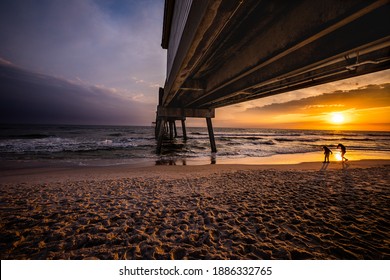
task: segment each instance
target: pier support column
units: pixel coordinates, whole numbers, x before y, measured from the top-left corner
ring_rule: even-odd
[[[210,142],[212,152],[217,152],[215,141],[213,129],[212,125],[211,118],[207,117],[206,119],[208,131]]]
[[[187,140],[187,135],[186,130],[185,121],[183,118],[181,121],[182,125],[183,137],[184,140]]]
[[[187,117],[196,118],[206,118],[208,129],[211,146],[211,149],[213,153],[217,152],[214,135],[211,119],[215,117],[215,108],[191,108],[169,107],[165,107],[159,104],[157,108],[156,125],[156,134],[158,134],[157,139],[157,146],[156,153],[160,154],[164,137],[168,135],[172,141],[174,137],[177,137],[177,129],[175,121],[180,120],[182,121],[183,137],[184,141],[187,140],[187,133],[186,128],[185,121]],[[160,88],[160,98],[163,92]]]
[[[167,134],[169,133],[168,121],[165,120],[163,123],[164,123],[164,133]]]
[[[174,132],[174,121],[171,121],[170,119],[169,124],[169,134],[170,140],[173,140]]]
[[[162,144],[165,132],[166,122],[166,120],[164,119],[162,119],[158,122],[160,122],[158,134],[157,139],[158,140],[157,145],[156,153],[159,154],[161,153]]]
[[[157,141],[159,133],[162,121],[160,119],[156,118],[155,134],[155,138]]]
[[[178,137],[177,132],[176,122],[174,119],[173,123],[174,133],[174,138],[177,138]]]

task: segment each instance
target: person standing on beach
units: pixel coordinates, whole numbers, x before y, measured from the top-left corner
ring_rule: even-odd
[[[343,144],[339,143],[337,147],[337,148],[341,150],[341,153],[342,161],[348,161],[348,159],[344,156],[346,152],[346,148]]]
[[[328,162],[327,163],[331,162],[329,160],[329,158],[330,154],[334,154],[332,152],[327,146],[323,146],[324,154],[325,156],[323,164],[324,163]]]

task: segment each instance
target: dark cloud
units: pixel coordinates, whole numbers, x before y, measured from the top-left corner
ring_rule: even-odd
[[[120,94],[114,90],[97,86],[76,84],[70,81],[36,73],[19,68],[3,61],[0,65],[0,123],[27,123],[56,124],[60,123],[65,124],[121,124],[125,125],[138,124],[149,124],[153,119],[154,115],[155,105],[138,102],[124,94]]]
[[[164,0],[138,1],[87,0],[1,0],[0,5],[0,56],[24,68],[36,72],[45,73],[52,76],[60,76],[71,80],[79,78],[92,84],[102,84],[108,87],[120,87],[124,88],[135,87],[140,88],[131,80],[133,76],[152,83],[163,83],[165,70],[165,53],[160,46],[164,4]]]
[[[128,1],[112,0],[1,0],[0,8],[0,122],[58,123],[113,124],[129,124],[142,125],[149,124],[154,118],[158,86],[163,84],[165,71],[165,53],[160,46],[164,4],[163,0]]]
[[[345,110],[353,108],[356,109],[364,109],[390,106],[390,83],[378,85],[369,85],[361,88],[345,91],[337,91],[330,93],[325,93],[321,95],[306,98],[282,103],[275,103],[259,107],[250,108],[245,111],[248,113],[288,114],[293,113],[316,113],[326,111],[330,111]]]

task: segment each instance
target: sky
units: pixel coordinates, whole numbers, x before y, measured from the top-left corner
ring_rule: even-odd
[[[146,125],[150,125],[155,117],[158,89],[165,81],[166,51],[161,48],[161,39],[164,4],[164,0],[121,1],[105,0],[1,0],[0,8],[0,123],[13,122],[91,124]]]
[[[0,123],[89,124],[116,125],[150,125],[154,121],[159,87],[164,85],[166,70],[166,52],[161,46],[164,0],[27,0],[1,0],[0,5]],[[390,130],[390,70],[376,73],[234,105],[216,110],[216,117],[213,121],[214,126],[314,129]],[[193,119],[187,121],[189,126],[205,126],[205,120]]]
[[[238,104],[228,107],[216,114],[217,118],[221,117],[224,122],[220,125],[229,124],[235,127],[252,127],[298,129],[346,130],[357,130],[390,131],[390,70],[386,70],[322,85],[290,92],[261,99],[255,101]]]

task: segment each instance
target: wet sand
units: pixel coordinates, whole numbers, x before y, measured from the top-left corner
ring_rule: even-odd
[[[347,167],[336,161],[326,166],[321,163],[308,163],[289,165],[220,165],[131,167],[125,166],[99,167],[40,167],[1,169],[0,174],[1,203],[1,228],[0,259],[390,259],[390,186],[389,181],[390,161],[367,160],[363,161],[351,161]]]

